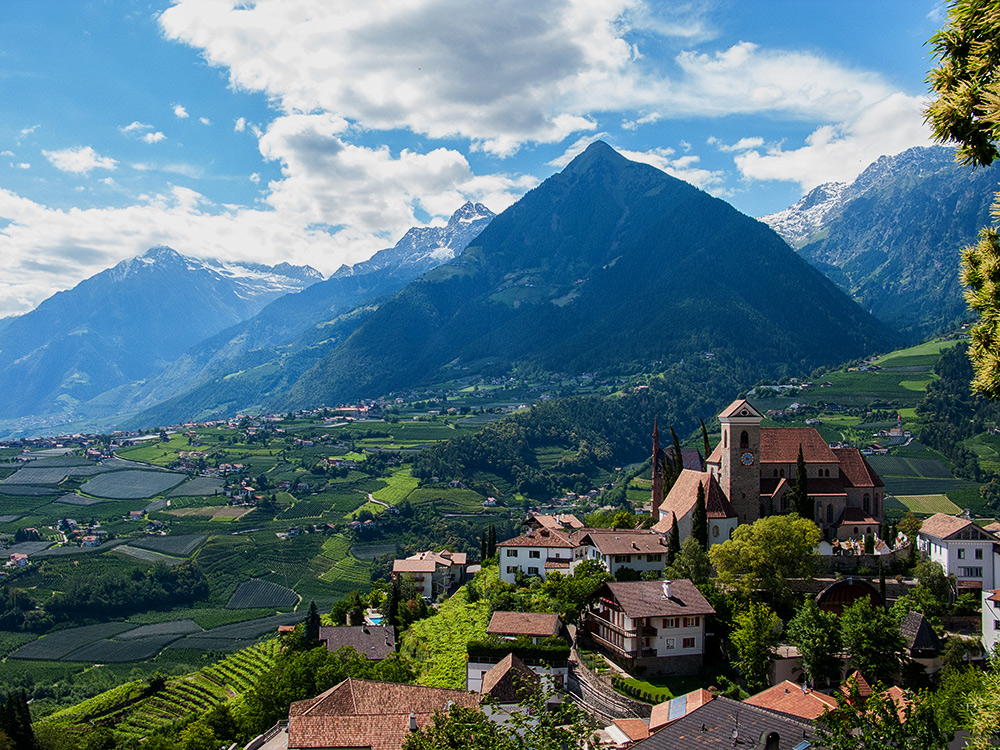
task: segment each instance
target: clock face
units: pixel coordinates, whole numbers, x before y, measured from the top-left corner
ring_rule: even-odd
[[[748,452],[744,452],[741,456],[741,463],[745,466],[752,466],[754,462],[754,457],[752,453]]]

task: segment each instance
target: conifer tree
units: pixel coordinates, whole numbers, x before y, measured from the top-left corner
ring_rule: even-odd
[[[495,556],[497,543],[496,538],[496,530],[494,525],[490,524],[489,528],[488,545],[488,557],[491,558]]]
[[[683,455],[679,439],[671,425],[670,430],[673,443],[673,473],[670,484],[672,486],[680,474],[683,468]]]
[[[484,529],[481,536],[480,545],[480,557],[481,561],[485,561],[488,557],[487,552],[488,541],[487,534],[487,530]]]
[[[692,529],[691,536],[701,545],[702,549],[707,550],[709,543],[707,510],[704,483],[699,482],[697,492],[696,503],[692,515]]]
[[[702,468],[704,469],[708,458],[711,454],[711,449],[706,426],[703,420],[699,418],[702,434],[704,446],[704,454],[702,464],[703,464]]]
[[[807,486],[807,471],[802,448],[800,443],[796,464],[796,476],[792,490],[788,493],[789,504],[792,510],[797,513],[800,517],[812,520],[814,516],[813,501],[808,495]]]
[[[676,556],[680,551],[681,547],[679,533],[679,526],[675,512],[671,512],[672,523],[668,538],[668,547],[666,555],[666,564],[671,565],[675,562]]]
[[[315,601],[312,601],[304,624],[303,639],[308,648],[319,642],[320,622],[320,616]]]

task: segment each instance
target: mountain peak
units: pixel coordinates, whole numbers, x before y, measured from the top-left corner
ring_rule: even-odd
[[[583,173],[598,164],[610,165],[623,163],[629,161],[603,140],[597,140],[592,143],[581,153],[575,157],[563,171],[567,173]]]
[[[159,261],[169,260],[173,261],[184,258],[182,255],[170,247],[165,245],[158,245],[148,249],[141,257]]]

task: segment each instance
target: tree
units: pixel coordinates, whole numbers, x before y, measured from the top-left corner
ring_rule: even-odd
[[[750,692],[755,693],[766,688],[769,682],[770,670],[781,629],[781,621],[771,609],[763,604],[751,602],[744,610],[737,612],[734,618],[735,627],[730,636],[730,640],[739,655],[738,667]]]
[[[816,745],[830,750],[943,750],[953,738],[942,725],[941,718],[927,693],[915,693],[899,706],[888,692],[880,685],[875,686],[872,693],[866,700],[862,698],[856,683],[852,683],[850,693],[846,696],[840,691],[836,692],[837,709],[825,713],[817,720]]]
[[[311,647],[319,642],[320,624],[320,618],[316,604],[312,601],[304,624],[303,633],[303,641],[307,647]]]
[[[491,523],[488,530],[488,543],[487,547],[488,557],[491,558],[496,555],[497,540],[496,539],[496,527]]]
[[[795,481],[792,488],[788,494],[789,507],[802,518],[813,519],[815,513],[812,499],[808,496],[807,487],[807,471],[802,448],[800,443],[796,464],[796,472]]]
[[[704,452],[703,463],[708,459],[711,454],[710,444],[706,426],[703,419],[699,418],[699,419],[703,441]]]
[[[1000,736],[1000,703],[996,700],[1000,692],[1000,665],[995,657],[991,661],[990,669],[983,673],[972,689],[966,694],[964,710],[965,725],[971,735],[967,747],[971,750],[988,750],[996,747],[996,743]]]
[[[688,537],[683,542],[680,552],[676,555],[672,565],[667,566],[666,574],[667,578],[676,579],[688,579],[697,585],[707,584],[711,577],[711,565],[708,554],[693,537]]]
[[[753,523],[738,526],[731,539],[710,548],[709,557],[718,574],[720,584],[737,587],[747,599],[760,590],[768,592],[779,602],[791,602],[792,594],[788,579],[811,575],[815,547],[821,539],[820,530],[813,521],[790,514],[766,516]]]
[[[190,724],[180,733],[178,746],[183,750],[218,750],[221,744],[210,727],[204,722],[200,720],[196,720]]]
[[[789,622],[786,630],[788,639],[800,652],[804,671],[809,681],[814,685],[835,681],[840,675],[840,660],[837,655],[841,648],[841,641],[838,621],[835,614],[821,610],[813,597],[808,597]]]
[[[703,549],[707,550],[709,545],[708,530],[708,522],[706,501],[704,484],[699,482],[697,491],[696,502],[692,514],[692,529],[691,536],[701,545]]]
[[[996,81],[1000,72],[1000,6],[990,0],[953,0],[948,13],[948,24],[930,39],[938,65],[929,73],[928,80],[936,97],[925,110],[925,116],[938,142],[955,142],[958,160],[973,167],[990,165],[1000,156],[997,145],[1000,134],[1000,98]],[[1000,287],[996,283],[996,270],[1000,264],[1000,237],[995,226],[980,230],[978,243],[962,250],[961,281],[967,288],[965,297],[969,306],[978,316],[978,321],[971,329],[969,355],[975,370],[972,389],[992,399],[1000,399]],[[995,221],[1000,217],[1000,204],[995,202],[991,212]]]
[[[881,608],[873,607],[867,598],[862,598],[843,611],[840,621],[843,644],[853,664],[872,685],[877,681],[889,684],[894,674],[899,673],[904,644],[896,619]]]
[[[666,555],[666,561],[667,565],[671,565],[674,561],[681,548],[679,536],[679,526],[675,513],[671,510],[672,523],[668,537],[668,547]]]

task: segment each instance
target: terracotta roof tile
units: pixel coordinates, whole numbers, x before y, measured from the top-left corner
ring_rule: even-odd
[[[651,528],[661,534],[668,532],[671,525],[671,512],[675,513],[678,519],[691,512],[697,501],[697,490],[699,483],[706,487],[706,508],[709,518],[735,518],[736,514],[715,477],[707,472],[694,471],[684,468],[660,506],[660,520]]]
[[[613,720],[614,725],[616,726],[633,742],[638,740],[645,739],[650,736],[650,731],[649,727],[643,719],[637,718],[623,718]]]
[[[953,516],[942,513],[937,513],[922,522],[919,533],[942,539],[948,539],[969,526],[974,526],[976,531],[983,531],[971,521],[961,517]],[[990,532],[986,531],[985,534],[991,536]]]
[[[558,634],[560,627],[559,617],[555,614],[495,611],[493,614],[487,629],[487,634],[506,635],[524,635],[536,637],[544,637]]]
[[[489,695],[500,704],[518,703],[540,687],[542,679],[511,652],[482,676],[482,695]]]
[[[436,565],[433,560],[426,560],[396,559],[393,563],[393,572],[413,572],[432,573],[435,571]]]
[[[854,506],[847,506],[844,510],[835,525],[837,526],[850,525],[873,525],[877,528],[880,522],[873,518],[861,508]]]
[[[743,702],[753,705],[777,711],[813,721],[829,709],[836,709],[836,700],[831,696],[821,692],[807,689],[803,690],[803,686],[786,680],[747,699]]]
[[[670,582],[671,595],[669,599],[664,598],[664,581],[615,582],[604,584],[597,592],[598,597],[612,597],[630,618],[714,614],[715,611],[690,580],[681,579]]]
[[[785,427],[781,428],[760,428],[760,463],[775,463],[794,464],[797,460],[800,444],[803,451],[804,460],[808,463],[838,463],[837,456],[815,428],[798,428]]]
[[[832,450],[840,461],[842,474],[847,482],[854,487],[884,487],[883,482],[858,449],[849,447],[836,448]]]
[[[564,532],[542,528],[542,529],[530,529],[523,534],[498,544],[497,547],[530,547],[567,548],[571,549],[575,547],[579,532]]]
[[[653,706],[649,721],[649,727],[651,731],[657,730],[679,719],[713,699],[715,696],[707,690],[699,689]]]
[[[652,530],[605,530],[590,530],[579,540],[583,544],[590,544],[596,547],[602,555],[647,554],[661,554],[666,552],[666,543],[661,535]]]

